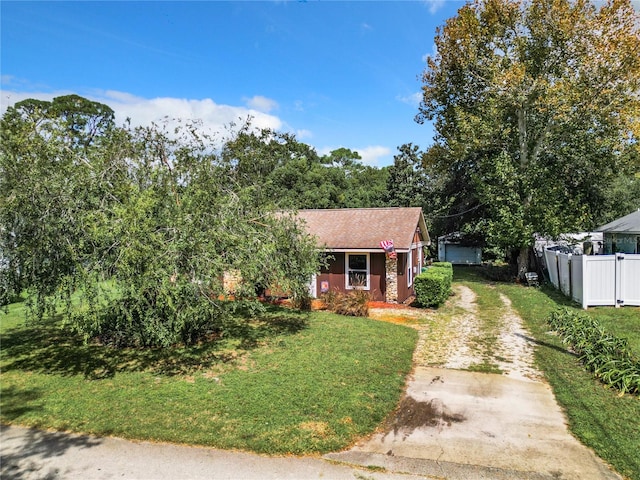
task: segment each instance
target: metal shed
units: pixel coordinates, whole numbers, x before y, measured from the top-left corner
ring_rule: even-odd
[[[442,262],[446,261],[453,264],[464,265],[479,265],[482,261],[482,249],[479,245],[474,245],[464,240],[460,233],[457,232],[438,237],[438,260]]]

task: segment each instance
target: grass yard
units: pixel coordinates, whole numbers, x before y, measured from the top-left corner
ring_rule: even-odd
[[[546,320],[552,311],[561,306],[567,306],[583,311],[551,287],[529,288],[507,283],[493,283],[493,288],[509,297],[538,345],[536,349],[536,362],[551,385],[558,401],[565,410],[572,432],[586,445],[594,449],[599,456],[612,465],[620,473],[629,478],[640,480],[640,397],[627,395],[621,396],[615,391],[606,388],[584,369],[576,357],[568,351],[557,336],[550,332]],[[640,309],[633,307],[588,309],[587,313],[598,317],[606,328],[611,328],[611,333],[628,338],[633,350],[638,353],[638,329],[640,325]],[[471,287],[480,297],[488,282],[481,278],[475,269],[455,267],[454,272],[454,281],[460,281]]]
[[[237,339],[219,340],[193,347],[162,350],[123,349],[117,350],[93,344],[86,345],[61,330],[59,318],[32,325],[25,325],[21,312],[23,304],[10,305],[9,313],[0,312],[0,330],[2,349],[0,353],[1,389],[0,420],[5,423],[129,438],[203,445],[227,449],[239,449],[271,454],[297,454],[320,453],[343,448],[359,437],[370,433],[395,408],[403,390],[418,333],[412,328],[371,320],[347,317],[321,312],[306,314],[275,308],[253,325],[255,333],[249,343]]]

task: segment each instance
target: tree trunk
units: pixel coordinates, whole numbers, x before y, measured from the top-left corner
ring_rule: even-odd
[[[525,273],[529,272],[529,247],[521,247],[517,259],[517,274],[518,278],[522,280],[525,278]]]

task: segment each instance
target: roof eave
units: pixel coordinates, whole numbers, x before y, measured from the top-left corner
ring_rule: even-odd
[[[603,230],[602,229],[602,233],[617,234],[640,235],[640,230],[618,230],[614,228],[611,229]]]

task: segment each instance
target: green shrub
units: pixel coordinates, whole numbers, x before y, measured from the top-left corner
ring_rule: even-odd
[[[449,282],[452,282],[453,278],[453,265],[449,262],[436,262],[432,264],[429,268],[433,269],[437,269],[445,273],[449,278]]]
[[[552,328],[561,334],[563,342],[575,352],[588,370],[604,383],[612,386],[624,393],[640,393],[640,361],[633,356],[626,339],[622,339],[608,333],[599,323],[596,319],[580,313],[575,312],[565,308],[553,312],[548,321]]]
[[[420,306],[431,307],[436,307],[443,303],[450,296],[453,273],[451,264],[447,262],[435,263],[424,272],[417,276],[414,280],[414,288],[416,295],[416,304]]]

